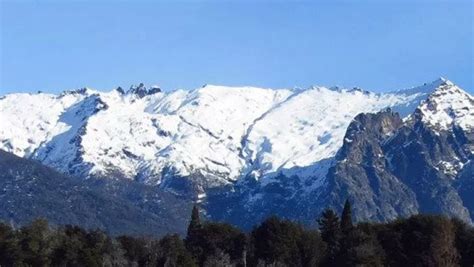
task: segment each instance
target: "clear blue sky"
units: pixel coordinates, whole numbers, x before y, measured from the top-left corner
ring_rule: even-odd
[[[415,86],[443,75],[470,92],[474,92],[473,71],[473,4],[471,0],[435,1],[318,1],[306,2],[284,1],[250,1],[236,2],[222,1],[162,2],[156,3],[141,1],[15,1],[1,0],[0,95],[11,92],[33,92],[39,90],[54,92],[87,86],[105,91],[120,86],[128,88],[133,83],[157,84],[166,90],[181,88],[192,89],[204,84],[245,85],[278,88],[307,87],[311,85],[324,85],[357,86],[374,91],[383,91]]]

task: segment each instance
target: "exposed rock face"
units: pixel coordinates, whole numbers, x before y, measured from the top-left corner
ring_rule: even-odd
[[[473,191],[474,193],[474,161],[470,160],[469,162],[465,164],[463,168],[459,173],[457,181],[455,181],[455,185],[464,204],[466,208],[470,211],[471,218],[474,222],[474,196]]]
[[[328,202],[333,206],[340,208],[345,198],[352,200],[356,217],[360,219],[390,220],[398,217],[420,212],[427,213],[441,213],[470,222],[474,213],[472,199],[468,193],[473,183],[474,177],[472,170],[472,149],[473,141],[469,136],[473,133],[460,130],[459,126],[453,124],[449,130],[432,127],[426,122],[419,109],[404,124],[397,115],[389,111],[373,114],[360,114],[348,129],[344,144],[337,157],[337,163],[329,172],[328,177],[330,197]]]
[[[353,204],[354,213],[357,218],[372,220],[382,220],[393,219],[399,216],[407,216],[414,213],[419,209],[414,192],[394,175],[388,171],[389,167],[384,155],[382,141],[399,128],[402,124],[400,117],[389,110],[375,114],[361,114],[356,117],[349,127],[345,137],[343,146],[336,157],[337,163],[328,171],[328,204],[339,209],[344,204],[344,199],[349,198]]]
[[[142,98],[148,95],[150,95],[161,92],[161,89],[157,86],[153,86],[149,89],[142,83],[141,83],[137,86],[131,86],[127,93],[129,94],[133,94],[139,97],[140,98]]]

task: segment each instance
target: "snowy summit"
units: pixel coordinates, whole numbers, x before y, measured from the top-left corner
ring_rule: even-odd
[[[312,87],[306,90],[270,89],[247,87],[229,87],[209,85],[190,91],[179,90],[171,92],[162,92],[158,86],[147,88],[142,84],[132,87],[126,92],[120,88],[105,93],[88,89],[65,92],[59,95],[41,93],[35,94],[9,94],[0,98],[0,148],[16,155],[35,159],[64,172],[84,177],[93,176],[120,176],[153,185],[165,185],[167,177],[178,175],[182,177],[199,174],[198,183],[201,191],[211,187],[232,183],[243,177],[252,177],[265,184],[278,174],[305,176],[317,174],[323,178],[333,158],[342,145],[346,129],[356,115],[360,113],[375,112],[388,108],[406,117],[418,109],[428,123],[446,130],[454,124],[465,129],[472,129],[474,124],[474,100],[470,95],[449,81],[439,80],[423,86],[401,91],[380,94],[357,90]]]

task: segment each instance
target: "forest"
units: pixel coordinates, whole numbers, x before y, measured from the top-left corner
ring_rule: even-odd
[[[128,236],[111,236],[100,230],[87,230],[77,226],[50,226],[46,220],[38,219],[25,226],[15,228],[6,223],[0,223],[0,266],[237,266],[415,266],[474,266],[474,228],[458,219],[435,215],[415,215],[409,218],[399,219],[387,223],[353,222],[350,204],[347,200],[340,216],[331,209],[325,209],[315,221],[316,228],[310,228],[291,221],[275,217],[270,217],[246,233],[228,224],[201,220],[198,206],[193,208],[186,236],[182,237],[176,234],[170,234],[160,238]]]

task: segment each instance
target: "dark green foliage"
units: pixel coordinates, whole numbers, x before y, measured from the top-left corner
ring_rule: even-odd
[[[210,256],[218,256],[222,254],[228,255],[231,262],[240,262],[245,249],[246,249],[246,236],[238,229],[228,224],[218,223],[205,223],[200,232],[201,236],[199,245],[201,248],[203,253],[202,260],[206,260]]]
[[[452,222],[454,226],[456,239],[455,240],[455,244],[460,256],[460,262],[459,262],[461,266],[470,266],[470,267],[474,266],[474,229],[463,222],[457,219],[453,219]]]
[[[276,217],[271,217],[265,221],[258,227],[253,230],[251,234],[251,240],[253,244],[253,248],[252,263],[264,262],[266,264],[275,264],[273,265],[284,264],[290,266],[314,266],[319,263],[323,249],[323,244],[318,232],[312,231],[307,231],[300,225],[287,220],[281,220]]]
[[[386,254],[386,264],[394,266],[458,266],[460,258],[457,248],[456,240],[463,239],[456,235],[455,225],[447,218],[440,216],[417,215],[406,219],[396,221],[379,227],[378,234],[378,238]],[[459,242],[464,244],[464,241]]]
[[[23,257],[22,252],[19,241],[19,237],[16,232],[9,226],[3,223],[0,223],[0,266],[10,266],[19,265],[19,263],[23,261],[22,257]]]
[[[197,246],[196,245],[198,241],[199,243],[200,231],[202,229],[201,220],[200,222],[199,208],[195,205],[194,205],[192,210],[190,223],[189,223],[187,231],[186,242],[186,243],[189,249],[190,248]]]
[[[191,235],[201,227],[200,215],[199,214],[199,209],[197,205],[194,205],[192,211],[190,225],[189,223],[187,234],[190,235]]]
[[[344,266],[383,266],[384,252],[379,242],[375,233],[370,226],[370,224],[360,224],[353,228],[344,235],[341,241],[341,250],[338,256],[339,265]]]
[[[419,215],[410,218],[406,221],[404,230],[406,237],[406,245],[409,249],[407,251],[411,266],[417,262],[421,262],[426,266],[458,266],[459,256],[455,246],[455,230],[451,221],[444,217],[438,216],[425,216]]]
[[[20,236],[20,245],[24,256],[23,260],[26,264],[34,266],[47,266],[51,264],[49,256],[52,250],[54,241],[51,233],[49,230],[48,222],[43,219],[38,219],[29,225],[21,229],[19,234]]]
[[[335,258],[336,263],[341,266],[383,266],[384,252],[378,241],[375,233],[371,228],[370,224],[360,224],[354,227],[352,220],[352,214],[350,201],[346,200],[342,213],[340,226],[341,230],[340,249]]]
[[[439,216],[418,215],[384,224],[364,223],[354,224],[348,231],[341,231],[342,223],[333,211],[325,210],[319,220],[321,232],[290,221],[272,217],[263,222],[247,235],[231,225],[222,223],[202,222],[195,211],[191,222],[193,239],[192,247],[188,238],[184,241],[179,235],[167,235],[161,239],[126,236],[112,238],[100,230],[86,230],[77,226],[69,225],[57,228],[51,228],[46,220],[39,219],[26,226],[16,229],[7,224],[0,223],[0,266],[184,266],[188,267],[199,266],[231,266],[235,267],[248,266],[309,266],[314,267],[323,266],[474,266],[474,228],[458,220]]]
[[[323,258],[325,252],[326,246],[322,240],[320,235],[318,231],[314,230],[305,230],[302,235],[299,243],[301,263],[302,266],[319,266]]]
[[[340,245],[341,233],[339,217],[337,215],[332,209],[327,209],[323,211],[320,219],[318,220],[319,228],[323,241],[327,244],[326,257],[325,261],[327,264],[336,262],[340,249]]]
[[[146,264],[152,256],[150,255],[148,242],[142,238],[136,238],[129,236],[121,236],[117,238],[117,239],[121,245],[124,250],[124,255],[128,261],[142,266]]]
[[[185,246],[183,242],[178,235],[174,234],[175,235],[167,235],[159,242],[161,251],[158,261],[158,266],[168,266],[172,267],[183,266],[191,267],[196,265],[193,260],[192,255],[187,251]]]
[[[297,260],[298,251],[298,245],[297,243],[300,238],[301,231],[297,226],[290,222],[281,220],[276,217],[271,217],[265,221],[251,233],[252,239],[254,244],[255,258],[265,261],[267,264],[276,263],[287,263],[285,264],[294,263],[296,267],[302,264]]]
[[[341,230],[344,235],[349,234],[353,227],[352,216],[351,205],[349,201],[350,200],[346,200],[344,206],[341,217]]]
[[[117,243],[103,232],[99,230],[90,231],[86,231],[80,227],[67,225],[63,228],[58,230],[55,234],[55,241],[57,245],[52,252],[51,260],[53,266],[101,266],[111,262],[123,262],[123,252]]]
[[[197,261],[201,261],[204,253],[202,247],[200,246],[202,233],[201,232],[202,226],[200,221],[199,208],[195,204],[192,210],[190,222],[188,226],[186,239],[185,240],[185,244],[188,250],[193,256]]]
[[[240,263],[244,261],[243,258],[244,252],[246,248],[246,236],[238,229],[228,224],[220,223],[201,223],[197,206],[194,206],[192,213],[187,236],[185,241],[187,249],[190,251],[194,258],[200,265],[221,263],[228,262]]]

